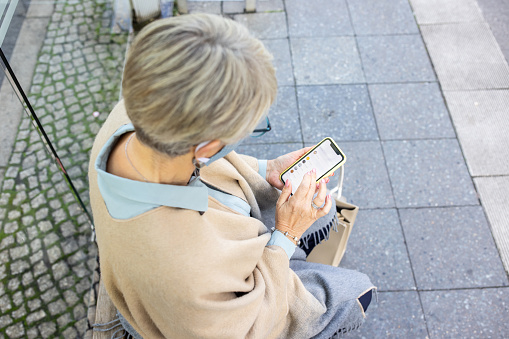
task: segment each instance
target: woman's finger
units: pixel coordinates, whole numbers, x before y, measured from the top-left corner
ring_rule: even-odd
[[[316,184],[316,189],[315,193],[317,193],[320,187],[320,182]],[[322,180],[325,180],[325,184],[327,184],[331,181],[330,180],[327,176],[327,178],[323,178]]]
[[[308,191],[305,198],[307,202],[310,202],[316,192],[316,169],[314,169],[309,173],[311,173],[310,178],[311,176],[311,181],[309,185]]]
[[[308,151],[312,148],[310,147],[305,147],[295,151],[291,152],[280,157],[288,157],[291,161],[291,163],[292,163],[304,155]],[[290,165],[290,164],[288,165],[289,167]]]
[[[334,172],[332,172],[332,173],[327,175],[325,178],[329,178],[334,176]]]
[[[332,198],[330,194],[328,194],[327,196],[326,194],[325,202],[324,206],[320,209],[318,210],[317,217],[319,218],[328,214],[332,206]]]
[[[295,151],[290,154],[292,154],[298,158],[299,158],[311,149],[313,147],[307,147],[303,148],[299,150]]]
[[[289,198],[291,194],[292,190],[292,188],[291,183],[289,179],[287,179],[280,195],[276,205],[277,205],[277,208],[281,207]]]
[[[324,203],[327,193],[325,179],[322,179],[320,182],[319,189],[317,195],[313,200],[313,203],[317,206],[321,207]]]
[[[313,187],[313,192],[314,190],[314,182],[312,179],[311,174],[312,176],[312,171],[306,173],[303,178],[302,181],[296,191],[294,195],[295,199],[302,200],[307,199],[307,195],[311,184]]]

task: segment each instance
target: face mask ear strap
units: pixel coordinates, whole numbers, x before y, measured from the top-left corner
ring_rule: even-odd
[[[197,145],[197,146],[195,150],[196,153],[197,151],[205,146],[211,142],[212,141],[205,141]]]

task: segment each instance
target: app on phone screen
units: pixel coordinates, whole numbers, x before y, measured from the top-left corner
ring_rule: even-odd
[[[292,194],[294,194],[302,181],[305,174],[315,168],[317,172],[317,180],[323,176],[331,169],[341,162],[344,158],[340,151],[337,148],[330,140],[324,140],[318,147],[301,159],[290,169],[282,176],[283,180],[289,179],[292,184]]]

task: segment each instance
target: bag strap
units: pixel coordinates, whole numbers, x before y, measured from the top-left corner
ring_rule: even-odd
[[[338,184],[335,188],[330,191],[330,193],[334,198],[339,200],[342,196],[343,183],[344,177],[344,165],[340,167],[339,172],[339,177]]]

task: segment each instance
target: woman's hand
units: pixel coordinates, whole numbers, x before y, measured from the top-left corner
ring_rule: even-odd
[[[302,235],[315,221],[329,212],[332,205],[332,200],[331,196],[326,194],[326,184],[324,178],[320,182],[317,196],[313,199],[316,189],[316,169],[304,175],[305,176],[293,196],[291,196],[292,189],[290,180],[287,180],[284,186],[281,194],[277,202],[276,209],[276,228],[283,233],[288,232],[290,236],[300,238]],[[324,206],[317,209],[312,206],[311,201],[317,206]]]
[[[273,160],[268,160],[267,163],[266,179],[274,188],[282,189],[284,185],[280,179],[280,174],[290,166],[313,147],[307,147],[281,156]],[[325,183],[329,183],[329,178],[325,178]],[[333,172],[330,176],[334,176]]]

